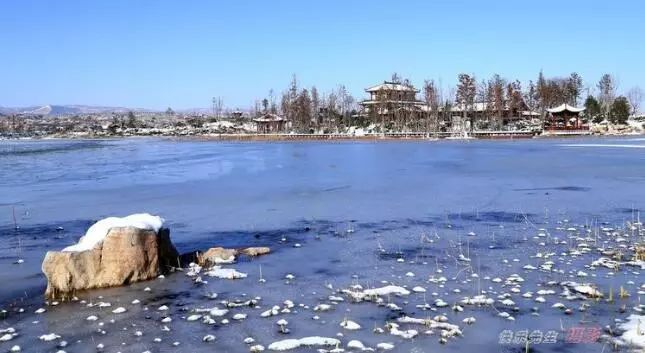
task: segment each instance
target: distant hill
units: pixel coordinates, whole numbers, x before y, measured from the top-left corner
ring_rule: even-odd
[[[137,108],[116,107],[100,106],[78,105],[46,105],[42,106],[14,107],[0,107],[0,114],[22,114],[35,115],[58,116],[82,114],[120,113],[126,113],[130,111],[139,112],[151,112],[152,110]]]

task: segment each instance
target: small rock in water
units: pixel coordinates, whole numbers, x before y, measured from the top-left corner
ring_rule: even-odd
[[[359,324],[353,321],[346,319],[340,323],[340,326],[348,330],[358,330],[362,327]]]
[[[394,345],[390,343],[386,343],[385,342],[377,344],[377,348],[383,350],[390,350],[394,349]]]
[[[51,341],[59,338],[62,337],[54,333],[49,333],[51,334],[45,334],[40,336],[39,339],[43,341]]]
[[[470,325],[471,324],[475,323],[476,321],[477,320],[473,317],[468,317],[464,319],[463,318],[463,322]]]
[[[366,350],[366,348],[362,342],[357,340],[352,340],[347,343],[347,347],[351,349],[360,350]]]
[[[426,289],[420,286],[417,286],[413,288],[412,291],[418,293],[425,293],[426,291]]]

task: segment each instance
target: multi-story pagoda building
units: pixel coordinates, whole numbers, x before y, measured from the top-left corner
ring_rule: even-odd
[[[370,87],[364,90],[370,95],[369,99],[363,101],[359,103],[362,107],[362,115],[370,117],[377,117],[385,120],[389,120],[398,116],[417,116],[427,110],[425,103],[417,99],[416,94],[420,91],[408,83],[393,82],[385,81],[381,84]]]

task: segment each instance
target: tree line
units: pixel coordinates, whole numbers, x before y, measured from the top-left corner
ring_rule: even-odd
[[[265,114],[274,114],[279,115],[290,121],[294,130],[301,132],[311,132],[315,129],[330,132],[341,126],[349,126],[352,122],[352,116],[357,115],[357,101],[342,84],[329,92],[321,93],[314,85],[309,89],[299,86],[296,75],[293,75],[287,89],[278,96],[271,90],[266,98],[256,102],[251,114],[256,117]]]
[[[629,115],[638,113],[643,99],[643,91],[637,86],[622,95],[617,94],[618,80],[610,74],[605,74],[594,84],[585,84],[581,75],[575,72],[565,77],[547,77],[540,71],[537,78],[524,85],[518,80],[505,78],[497,73],[488,78],[478,79],[474,74],[462,73],[458,75],[456,85],[444,88],[441,80],[431,79],[424,80],[417,105],[385,99],[379,100],[370,108],[361,107],[358,100],[351,95],[343,84],[328,92],[322,93],[314,86],[310,88],[301,87],[294,74],[287,88],[278,95],[271,89],[266,98],[257,101],[252,109],[252,116],[270,113],[279,115],[291,121],[293,130],[300,132],[324,131],[329,132],[351,126],[366,126],[370,124],[396,131],[437,131],[450,125],[454,116],[461,116],[473,128],[498,129],[507,124],[510,116],[543,121],[548,117],[547,109],[564,104],[586,107],[584,118],[597,123],[606,120],[612,123],[625,123]],[[411,87],[411,82],[394,73],[389,82]]]

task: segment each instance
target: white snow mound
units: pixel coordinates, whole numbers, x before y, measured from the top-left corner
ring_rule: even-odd
[[[158,216],[154,216],[147,213],[139,213],[120,218],[118,217],[109,217],[101,220],[92,225],[87,231],[85,235],[80,238],[77,244],[66,247],[62,251],[75,252],[90,250],[103,241],[111,228],[122,227],[132,227],[145,230],[152,230],[157,232],[163,227],[164,219]]]
[[[340,342],[338,339],[325,337],[312,336],[298,339],[288,339],[271,343],[268,348],[269,350],[278,351],[283,351],[295,349],[300,347],[323,346],[336,346],[340,344]]]
[[[627,319],[627,321],[619,325],[619,329],[625,330],[620,337],[620,341],[624,344],[634,346],[641,348],[645,348],[645,329],[643,328],[645,325],[645,320],[641,315],[631,314]]]

